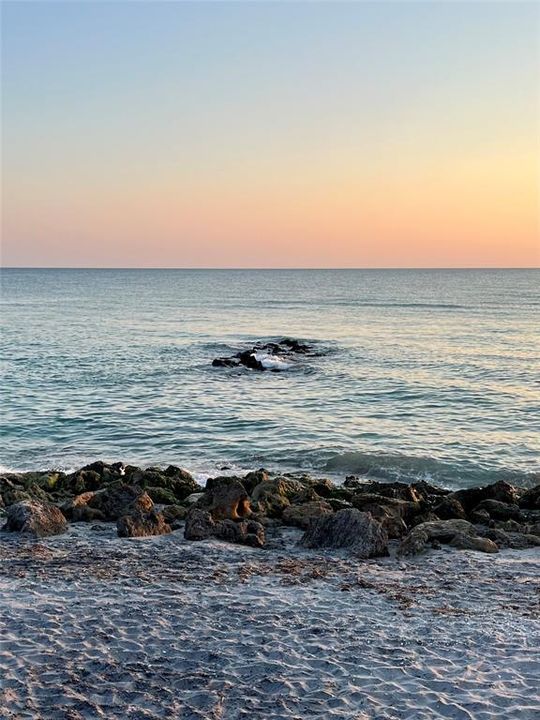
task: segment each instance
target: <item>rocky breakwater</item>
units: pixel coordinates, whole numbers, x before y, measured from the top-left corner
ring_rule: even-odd
[[[95,462],[72,473],[52,472],[9,473],[0,475],[0,512],[6,515],[2,530],[37,537],[64,533],[71,523],[88,522],[97,531],[107,522],[115,522],[119,537],[140,537],[180,531],[190,542],[214,539],[261,548],[285,526],[300,528],[304,533],[298,541],[305,548],[322,549],[329,548],[340,549],[360,559],[398,554],[403,557],[416,555],[445,544],[457,549],[494,553],[506,548],[522,549],[540,546],[540,485],[529,489],[518,488],[504,481],[485,486],[452,492],[426,483],[384,483],[348,477],[343,485],[302,474],[281,474],[258,470],[242,476],[222,476],[208,479],[203,489],[188,472],[175,466],[142,468],[118,463]]]

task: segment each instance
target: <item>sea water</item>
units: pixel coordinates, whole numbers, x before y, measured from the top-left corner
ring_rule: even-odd
[[[540,270],[135,270],[7,269],[2,271],[1,314],[2,327],[1,466],[15,470],[52,468],[69,469],[97,459],[146,465],[174,463],[201,475],[266,467],[272,470],[301,470],[338,477],[356,473],[388,480],[429,479],[453,488],[503,479],[529,485],[540,468]],[[211,367],[212,359],[286,336],[313,343],[314,353],[281,372]]]

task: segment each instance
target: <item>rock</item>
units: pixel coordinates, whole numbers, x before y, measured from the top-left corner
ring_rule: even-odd
[[[466,515],[465,510],[457,498],[451,495],[441,497],[443,498],[434,506],[433,511],[440,519],[465,519]]]
[[[217,478],[209,478],[207,482],[205,493],[199,502],[207,506],[212,517],[216,521],[228,519],[237,520],[251,515],[251,510],[249,498],[245,489],[241,482],[235,477],[219,477]]]
[[[489,553],[497,553],[499,549],[496,543],[485,537],[473,536],[463,533],[458,532],[452,539],[449,544],[454,547],[460,549],[472,550]]]
[[[164,506],[161,512],[165,518],[166,522],[171,523],[178,520],[183,520],[187,517],[188,510],[185,506],[175,505]]]
[[[353,507],[351,503],[345,500],[340,499],[336,498],[328,498],[326,501],[331,507],[335,511],[336,511]]]
[[[213,536],[216,524],[213,519],[210,513],[205,510],[194,507],[187,513],[184,534],[185,539],[195,541],[207,539]]]
[[[283,512],[282,519],[285,524],[299,527],[305,529],[309,527],[311,521],[325,515],[333,514],[332,506],[327,502],[320,500],[299,504],[294,504],[287,507]]]
[[[220,357],[212,359],[212,366],[219,367],[235,368],[241,365],[250,369],[262,371],[266,369],[264,363],[257,359],[257,355],[273,356],[278,360],[286,360],[292,358],[296,355],[305,355],[311,353],[312,347],[309,345],[290,338],[285,338],[277,342],[257,343],[250,349],[246,349],[228,357]],[[278,371],[282,369],[279,365],[271,369]]]
[[[490,523],[491,519],[489,513],[485,510],[474,510],[469,513],[469,519],[472,523],[476,524],[487,525]]]
[[[423,498],[412,485],[400,482],[385,483],[375,481],[361,484],[355,493],[364,493],[411,502],[417,503]]]
[[[66,480],[67,489],[68,489],[70,493],[79,495],[88,492],[98,490],[102,484],[102,476],[95,470],[88,469],[86,470],[81,470],[68,476]]]
[[[522,519],[522,512],[517,504],[508,504],[492,499],[485,499],[477,505],[473,512],[483,511],[487,512],[492,519],[505,520],[518,520]]]
[[[540,510],[540,484],[534,487],[529,489],[525,491],[519,499],[518,503],[521,508],[535,510]]]
[[[487,538],[494,542],[500,548],[525,549],[540,546],[540,537],[530,534],[525,533],[507,532],[501,529],[489,528],[481,532],[482,537]]]
[[[12,532],[18,532],[31,535],[35,537],[42,537],[56,535],[64,533],[67,529],[67,523],[65,518],[59,508],[52,504],[26,500],[12,505],[7,509],[7,520],[3,529]]]
[[[434,541],[438,543],[451,543],[457,535],[467,535],[471,537],[476,537],[476,531],[473,525],[467,521],[462,519],[455,519],[451,520],[441,520],[430,522],[425,522],[413,528],[409,534],[404,538],[399,549],[399,555],[404,556],[411,555],[415,555],[424,551]],[[461,539],[461,543],[465,542]]]
[[[166,523],[170,525],[172,530],[176,530],[180,528],[184,519],[186,518],[188,511],[186,507],[178,505],[168,505],[161,510]]]
[[[119,537],[143,537],[167,534],[171,532],[171,528],[166,522],[163,514],[153,511],[147,513],[137,512],[132,514],[123,516],[117,520],[117,532]]]
[[[451,494],[460,502],[467,513],[475,508],[484,500],[488,499],[497,500],[503,503],[516,504],[518,499],[518,493],[515,487],[504,481],[499,481],[490,485],[482,487],[462,489]]]
[[[418,502],[405,500],[371,493],[356,493],[352,498],[351,502],[354,507],[363,511],[370,512],[375,516],[383,515],[382,508],[386,508],[390,512],[399,517],[407,524],[412,523],[414,517],[420,513],[422,509],[422,505]]]
[[[156,487],[148,486],[145,490],[154,503],[161,504],[171,505],[175,505],[177,501],[175,494],[171,491],[165,488],[161,487]]]
[[[144,513],[150,512],[153,508],[153,502],[147,493],[137,486],[128,485],[118,482],[102,490],[96,492],[91,499],[87,502],[88,507],[98,510],[102,513],[104,518],[108,520],[116,520],[121,517],[139,512]]]
[[[193,493],[188,496],[188,497],[183,500],[184,504],[188,506],[193,505],[199,501],[204,497],[204,492],[196,492],[198,493]]]
[[[246,544],[255,547],[262,547],[265,543],[265,530],[261,523],[250,519],[235,521],[228,519],[216,522],[210,513],[203,509],[194,507],[187,513],[184,537],[188,540],[199,541],[214,537],[230,542]]]
[[[251,497],[253,504],[254,510],[274,518],[280,518],[285,510],[291,503],[291,499],[295,496],[301,493],[304,489],[303,485],[297,480],[285,477],[279,477],[259,483],[254,489]]]
[[[353,508],[341,510],[331,515],[324,515],[313,521],[301,540],[302,545],[309,548],[349,548],[356,557],[364,559],[388,555],[388,537],[386,532],[379,522],[373,519],[371,515]]]
[[[182,502],[191,494],[200,491],[200,487],[190,473],[180,468],[170,465],[163,471],[159,468],[148,468],[144,470],[137,469],[129,475],[129,483],[133,485],[137,485],[144,489],[148,492],[149,488],[160,488],[165,491],[169,491],[172,502]],[[156,494],[160,491],[155,490]]]
[[[269,476],[267,472],[263,469],[258,470],[250,472],[245,475],[241,480],[241,482],[245,488],[247,492],[250,496],[257,485],[268,480]]]
[[[262,524],[253,520],[246,520],[238,522],[230,520],[225,520],[217,523],[214,534],[218,538],[228,542],[244,544],[254,547],[263,547],[266,541],[265,530]]]
[[[212,362],[212,366],[217,367],[238,367],[240,364],[240,359],[235,357],[221,357],[219,358],[214,358]]]

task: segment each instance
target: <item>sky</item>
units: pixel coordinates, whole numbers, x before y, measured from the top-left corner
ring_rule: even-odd
[[[540,261],[540,4],[533,2],[84,2],[2,2],[2,265],[7,266],[70,267],[538,267]]]

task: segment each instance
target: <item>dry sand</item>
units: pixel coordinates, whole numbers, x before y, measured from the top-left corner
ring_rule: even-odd
[[[71,525],[68,534],[35,542],[0,533],[0,718],[41,720],[205,718],[214,720],[298,718],[397,719],[539,719],[539,550],[505,551],[495,556],[444,548],[405,562],[392,558],[361,563],[343,553],[315,553],[291,546],[298,533],[287,530],[264,551],[212,541],[188,544],[180,530],[168,536],[135,540],[117,539],[113,524],[98,532],[85,525]]]

